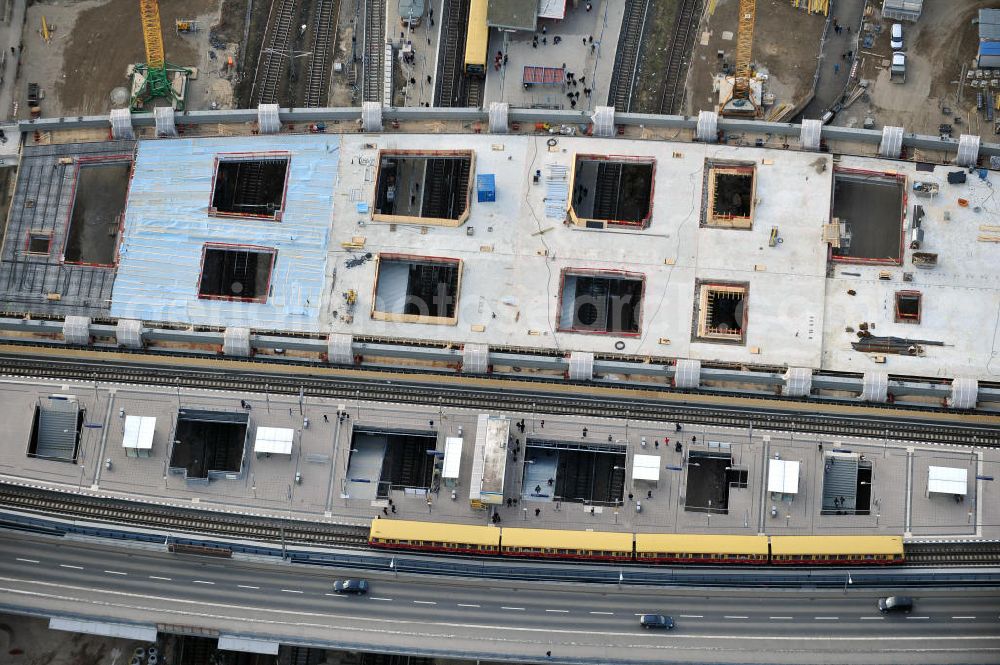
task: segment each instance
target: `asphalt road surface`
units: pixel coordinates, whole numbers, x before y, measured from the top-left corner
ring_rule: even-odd
[[[1000,590],[913,591],[917,605],[910,616],[881,616],[876,608],[877,593],[869,591],[801,591],[662,589],[612,585],[538,584],[383,574],[367,575],[372,587],[369,596],[347,597],[332,593],[332,579],[356,574],[312,567],[175,555],[7,532],[0,539],[0,606],[7,609],[123,621],[195,626],[289,643],[404,653],[541,662],[834,663],[1000,663]],[[645,612],[672,614],[678,626],[674,631],[644,631],[635,615]]]

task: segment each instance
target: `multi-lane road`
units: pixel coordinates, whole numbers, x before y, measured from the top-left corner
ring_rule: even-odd
[[[907,616],[882,617],[875,608],[877,593],[852,589],[836,591],[796,591],[661,589],[612,585],[571,585],[448,579],[386,574],[368,575],[373,588],[367,597],[343,597],[332,593],[331,583],[339,571],[247,561],[207,559],[6,532],[0,542],[0,603],[5,609],[121,621],[193,626],[299,644],[487,659],[548,662],[876,663],[1000,663],[1000,594],[995,590],[949,590],[918,592],[915,612]],[[673,614],[678,627],[669,633],[640,630],[636,614],[651,611]]]

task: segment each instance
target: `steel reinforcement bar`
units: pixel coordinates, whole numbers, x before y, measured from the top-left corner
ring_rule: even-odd
[[[860,416],[837,413],[838,404],[815,404],[810,412],[788,408],[732,405],[718,406],[655,399],[656,387],[646,391],[632,387],[620,398],[576,384],[574,394],[559,393],[559,387],[541,382],[498,382],[496,387],[446,385],[435,377],[397,379],[400,373],[386,372],[386,379],[316,376],[303,367],[300,373],[275,374],[245,371],[234,362],[233,370],[214,371],[145,363],[97,362],[27,358],[0,355],[0,366],[6,375],[92,382],[96,381],[255,393],[303,395],[328,398],[507,411],[517,413],[540,413],[660,422],[669,421],[743,429],[776,430],[817,434],[834,440],[853,437],[887,441],[891,439],[930,443],[1000,447],[1000,429],[986,425],[938,422],[926,412],[902,410],[898,416],[888,413],[891,409],[873,409]],[[650,398],[634,397],[635,393],[649,392]],[[727,394],[724,398],[734,402],[739,399]]]

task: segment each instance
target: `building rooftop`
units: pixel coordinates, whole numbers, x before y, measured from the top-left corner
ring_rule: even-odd
[[[523,30],[531,31],[536,29],[539,6],[538,0],[495,0],[488,3],[488,26],[502,29]]]

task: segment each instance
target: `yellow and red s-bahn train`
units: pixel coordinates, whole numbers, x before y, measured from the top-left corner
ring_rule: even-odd
[[[756,536],[701,534],[654,534],[535,529],[465,525],[399,520],[375,519],[371,523],[369,545],[378,548],[513,557],[664,564],[815,565],[886,565],[903,563],[905,558],[901,536]]]

